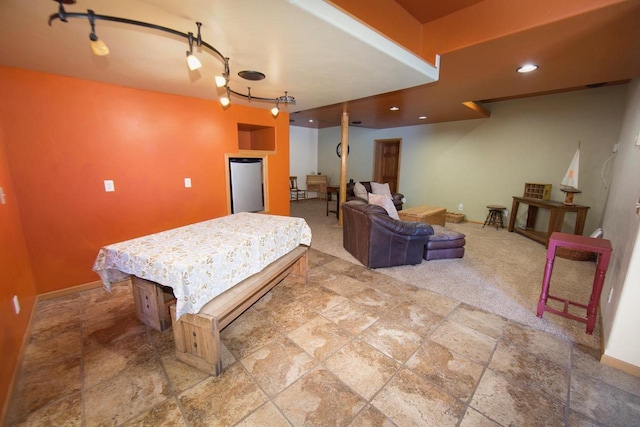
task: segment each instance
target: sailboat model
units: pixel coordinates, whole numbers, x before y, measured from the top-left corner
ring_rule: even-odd
[[[580,142],[579,140],[577,149],[566,173],[561,183],[560,188],[565,194],[565,199],[564,204],[569,205],[573,205],[573,198],[575,193],[579,193],[581,192],[578,188],[579,163],[580,151]]]

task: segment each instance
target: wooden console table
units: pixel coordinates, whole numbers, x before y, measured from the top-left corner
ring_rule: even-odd
[[[582,235],[587,215],[587,210],[591,207],[578,205],[567,205],[561,202],[546,200],[542,200],[527,198],[513,196],[513,200],[508,229],[511,233],[514,231],[547,246],[550,238],[553,232],[560,232],[564,221],[565,212],[576,212],[576,217],[573,234]],[[538,208],[547,209],[550,211],[549,223],[546,231],[536,231],[535,227],[537,216]],[[528,206],[526,225],[524,229],[514,226],[520,203],[527,204]]]
[[[547,253],[541,293],[537,309],[537,317],[542,318],[544,312],[547,311],[571,319],[586,323],[586,334],[592,334],[596,326],[597,310],[604,281],[612,250],[610,240],[594,238],[563,233],[555,232],[550,237]],[[598,253],[598,257],[594,279],[592,286],[592,291],[588,305],[549,295],[549,288],[557,247],[562,247]],[[586,316],[582,317],[571,314],[568,310],[569,304],[586,310]],[[547,305],[548,299],[564,303],[562,310],[556,309]]]

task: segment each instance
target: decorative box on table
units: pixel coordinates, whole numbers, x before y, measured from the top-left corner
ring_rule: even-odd
[[[529,183],[525,183],[525,185],[523,197],[541,200],[550,200],[552,184]]]

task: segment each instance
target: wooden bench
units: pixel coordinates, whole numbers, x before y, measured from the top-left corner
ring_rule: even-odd
[[[307,256],[308,248],[304,246],[299,246],[293,250],[267,266],[260,272],[253,275],[217,296],[209,302],[196,314],[186,314],[175,320],[175,304],[170,306],[174,334],[177,359],[208,373],[218,375],[222,374],[222,366],[220,340],[220,331],[224,328],[286,277],[298,283],[306,284],[307,280],[308,260]]]

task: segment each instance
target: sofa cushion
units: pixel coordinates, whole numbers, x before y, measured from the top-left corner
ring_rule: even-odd
[[[389,185],[390,184],[386,183],[371,182],[372,193],[375,194],[391,194],[390,190]]]
[[[391,197],[390,194],[372,194],[368,194],[368,199],[369,203],[383,207],[387,212],[390,217],[394,219],[399,220],[399,216]]]
[[[353,189],[354,195],[365,200],[367,200],[367,195],[368,193],[366,189],[362,183],[358,182],[354,185]]]

